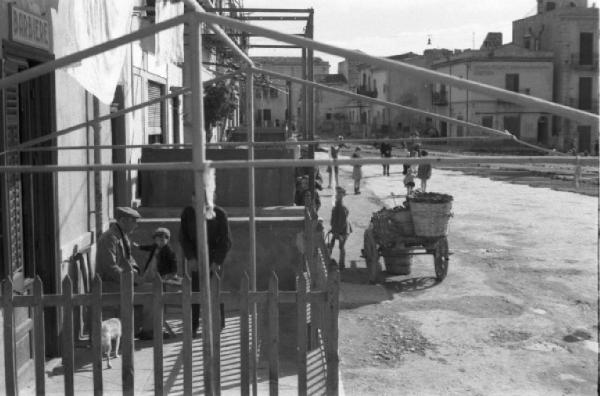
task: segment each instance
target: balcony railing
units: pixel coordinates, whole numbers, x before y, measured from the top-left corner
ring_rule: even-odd
[[[367,96],[373,98],[377,98],[378,94],[378,93],[377,89],[370,90],[365,86],[360,86],[358,87],[357,88],[357,94]]]
[[[598,53],[594,53],[591,58],[586,59],[582,59],[581,54],[579,53],[572,53],[570,61],[571,67],[578,70],[598,70],[599,57]]]
[[[444,90],[439,92],[433,92],[432,95],[432,104],[438,106],[447,106],[448,104],[447,94]]]

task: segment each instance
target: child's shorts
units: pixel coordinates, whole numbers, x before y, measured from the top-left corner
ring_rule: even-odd
[[[415,183],[411,181],[412,182],[409,182],[405,183],[405,187],[415,187]]]

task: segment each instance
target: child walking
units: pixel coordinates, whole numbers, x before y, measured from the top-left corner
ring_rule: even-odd
[[[404,186],[405,186],[407,190],[407,195],[406,193],[407,198],[412,195],[413,190],[415,186],[415,171],[412,165],[407,168],[406,176],[404,178]]]
[[[427,181],[431,176],[432,172],[432,168],[431,164],[427,163],[423,164],[419,164],[418,169],[417,176],[420,180],[421,184],[421,188],[422,192],[426,192],[427,182]],[[421,154],[421,157],[425,157],[429,154],[426,150],[422,150],[420,154]]]
[[[362,176],[362,166],[360,165],[354,165],[353,168],[353,175],[352,175],[354,182],[354,193],[356,194],[360,194],[360,183]],[[360,147],[356,147],[355,152],[352,154],[352,158],[361,158],[360,151],[361,151]]]
[[[343,205],[343,198],[346,193],[345,188],[337,186],[336,189],[335,204],[332,210],[330,223],[332,236],[328,246],[330,255],[331,255],[336,240],[338,241],[339,255],[339,268],[340,270],[345,268],[345,243],[349,234],[350,234],[352,230],[349,222],[348,221],[349,210]]]

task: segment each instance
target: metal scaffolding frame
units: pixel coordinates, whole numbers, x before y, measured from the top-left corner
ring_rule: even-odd
[[[191,90],[191,100],[194,110],[192,118],[194,132],[192,145],[193,161],[183,163],[122,164],[19,166],[0,166],[0,173],[21,173],[120,170],[132,169],[178,171],[191,169],[194,173],[194,186],[196,197],[205,197],[203,174],[210,168],[249,168],[250,254],[251,270],[256,281],[256,272],[255,186],[254,169],[264,167],[286,167],[332,165],[396,164],[403,163],[418,164],[424,162],[442,165],[460,163],[572,163],[579,166],[584,165],[597,166],[598,158],[587,158],[555,156],[525,157],[519,156],[469,156],[454,158],[382,158],[322,160],[309,159],[299,160],[255,160],[254,147],[259,145],[254,139],[253,104],[253,73],[275,74],[255,67],[250,58],[222,31],[220,25],[278,40],[303,48],[303,55],[305,72],[302,80],[287,76],[288,80],[303,84],[305,88],[304,113],[307,117],[306,132],[307,141],[281,143],[287,145],[309,144],[310,154],[314,151],[314,108],[314,87],[329,90],[335,89],[314,83],[312,69],[313,50],[317,50],[346,58],[358,60],[467,89],[518,104],[532,105],[540,110],[566,117],[581,123],[598,123],[599,119],[597,115],[543,100],[407,64],[394,61],[336,47],[312,40],[312,16],[306,38],[279,32],[218,15],[207,13],[194,0],[184,0],[186,5],[194,11],[134,32],[113,40],[15,74],[0,80],[0,89],[34,78],[100,53],[170,28],[182,23],[189,23],[192,28],[191,40],[192,76],[189,87],[152,101],[143,103],[122,111],[118,115]],[[206,159],[206,138],[204,132],[202,61],[202,23],[208,23],[220,38],[230,45],[236,54],[248,64],[247,76],[248,146],[248,161],[241,160],[213,162]],[[213,338],[214,332],[210,285],[209,267],[204,264],[202,280],[204,375],[205,390],[207,394],[219,394],[219,388]],[[197,244],[206,244],[206,228],[203,199],[198,199],[195,205],[197,216]],[[57,136],[115,116],[111,115],[56,132],[44,140],[53,139]],[[498,134],[496,130],[457,120],[449,119],[447,121]],[[360,99],[396,108],[400,105],[358,95]],[[11,148],[11,152],[28,148],[42,141],[36,139]],[[208,264],[208,249],[204,249],[203,261]],[[402,107],[406,111],[423,112],[420,110]],[[334,91],[349,96],[355,93]],[[102,148],[114,148],[118,146],[102,146]],[[360,142],[374,140],[356,140]]]

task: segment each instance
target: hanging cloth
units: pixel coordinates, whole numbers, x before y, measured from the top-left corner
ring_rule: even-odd
[[[52,9],[52,21],[54,32],[54,52],[57,58],[63,57],[122,36],[130,32],[134,0],[60,0],[57,10]],[[114,95],[127,54],[127,46],[122,46],[117,48],[83,60],[79,63],[60,70],[65,71],[85,89],[94,95],[103,103],[110,104],[113,100]]]

